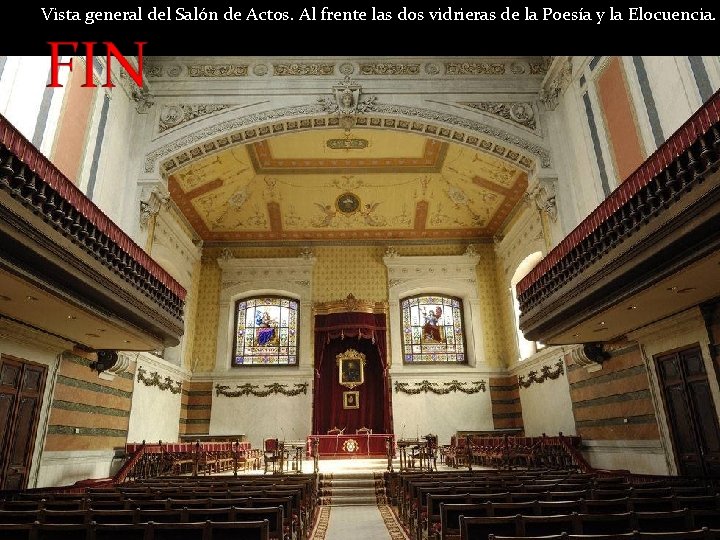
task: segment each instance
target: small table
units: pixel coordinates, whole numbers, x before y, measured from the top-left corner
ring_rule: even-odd
[[[402,439],[397,441],[400,457],[400,472],[406,471],[415,468],[413,455],[412,454],[413,450],[417,450],[417,456],[419,459],[419,470],[421,471],[425,469],[429,470],[433,470],[432,460],[428,457],[428,441],[424,439]],[[407,453],[409,448],[410,454]]]
[[[301,473],[303,468],[303,463],[306,445],[306,441],[283,441],[279,442],[281,459],[285,459],[285,453],[287,450],[287,455],[286,470]],[[283,463],[281,463],[280,469],[283,470]]]

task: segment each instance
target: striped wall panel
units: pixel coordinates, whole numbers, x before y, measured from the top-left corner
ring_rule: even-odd
[[[513,376],[490,378],[490,392],[494,429],[523,428],[522,412],[517,377]]]
[[[611,358],[603,363],[602,370],[590,373],[586,369],[575,364],[569,355],[566,358],[573,410],[578,435],[585,439],[607,440],[658,439],[659,435],[656,416],[650,392],[647,372],[638,347],[632,346],[616,352]]]
[[[49,416],[45,451],[109,450],[125,446],[126,442],[132,397],[134,371],[119,374],[111,381],[100,379],[95,371],[90,368],[90,360],[67,353],[61,359]]]
[[[608,62],[596,79],[598,97],[605,124],[607,137],[618,178],[617,183],[621,182],[626,178],[643,162],[645,155],[639,132],[634,108],[629,91],[621,59],[613,56]]]
[[[76,68],[71,73],[66,88],[63,106],[63,111],[59,120],[55,137],[55,143],[50,157],[53,162],[72,182],[77,183],[81,172],[82,162],[85,154],[88,130],[90,126],[93,107],[97,89],[81,87],[85,81],[85,72],[80,67],[80,58],[72,58]]]
[[[212,401],[212,382],[185,382],[182,389],[180,422],[179,431],[180,435],[208,434],[209,430]]]

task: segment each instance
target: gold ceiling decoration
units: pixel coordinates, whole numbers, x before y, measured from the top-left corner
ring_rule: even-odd
[[[368,143],[353,149],[334,149],[327,144],[330,139],[347,140],[343,129],[306,131],[284,134],[243,145],[236,145],[205,156],[174,170],[168,179],[168,187],[172,198],[201,238],[207,242],[248,242],[327,240],[466,239],[490,238],[496,234],[526,191],[527,175],[522,169],[492,154],[418,134],[354,127],[352,137]]]

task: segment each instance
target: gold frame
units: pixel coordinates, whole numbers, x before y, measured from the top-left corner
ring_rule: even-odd
[[[343,409],[359,409],[359,391],[343,391]],[[354,399],[354,405],[350,404],[350,399],[352,396]]]
[[[366,362],[365,355],[353,349],[349,349],[342,353],[337,355],[336,360],[338,367],[338,378],[339,384],[352,390],[356,387],[364,384],[364,366]],[[357,373],[353,368],[358,367]]]

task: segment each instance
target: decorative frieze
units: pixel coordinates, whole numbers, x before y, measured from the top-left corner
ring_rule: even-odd
[[[176,381],[169,377],[162,378],[158,372],[152,372],[148,375],[147,371],[143,367],[139,366],[137,370],[137,381],[142,383],[146,386],[153,386],[158,387],[162,392],[167,390],[174,394],[180,393],[182,388],[182,381]]]
[[[542,101],[549,110],[555,110],[559,103],[560,98],[572,81],[572,68],[571,57],[556,57],[544,81],[540,93],[540,97]]]
[[[276,64],[273,64],[273,74],[277,76],[328,76],[334,74],[335,67],[335,63],[280,63]]]
[[[309,383],[295,383],[292,388],[287,388],[288,384],[272,383],[264,386],[266,390],[260,390],[260,385],[255,385],[248,383],[240,385],[236,385],[237,390],[230,391],[230,386],[217,384],[215,385],[216,397],[222,396],[229,397],[253,396],[258,397],[266,397],[275,394],[280,394],[291,397],[303,394],[307,394]]]
[[[248,75],[248,64],[189,64],[186,66],[188,77],[213,78],[244,77]]]
[[[145,186],[141,194],[140,203],[140,225],[142,229],[146,229],[151,218],[159,213],[160,209],[167,206],[170,199],[170,195],[164,184],[159,183],[152,186]]]
[[[526,102],[461,102],[460,104],[504,119],[520,126],[535,131],[537,128],[536,118],[532,103]]]
[[[495,63],[479,62],[445,62],[445,73],[448,75],[504,75],[506,72],[506,64],[499,62]]]
[[[148,113],[154,104],[153,96],[152,96],[147,88],[140,88],[135,85],[130,94],[131,99],[136,103],[136,111],[141,114],[145,114]]]
[[[533,203],[542,212],[547,213],[551,220],[555,222],[557,218],[556,191],[557,191],[557,178],[540,178],[535,184],[529,187],[525,196],[528,202]]]
[[[158,129],[161,133],[197,118],[210,115],[223,110],[227,109],[232,105],[226,104],[180,104],[176,105],[167,105],[163,106],[160,112]]]
[[[555,369],[553,369],[549,366],[545,365],[541,367],[539,376],[537,370],[532,370],[525,376],[518,376],[518,383],[520,387],[527,388],[536,383],[540,384],[548,380],[557,380],[564,372],[564,364],[562,358],[555,363]]]
[[[280,134],[304,130],[342,127],[340,117],[335,115],[327,117],[329,100],[332,104],[332,98],[323,98],[323,104],[319,103],[266,111],[224,121],[179,138],[147,154],[145,161],[145,172],[153,172],[156,161],[175,152],[179,153],[162,164],[163,172],[169,173],[190,161],[229,146],[259,140]],[[445,113],[413,107],[374,103],[372,112],[386,116],[366,115],[355,119],[355,126],[383,127],[397,130],[424,134],[437,139],[443,139],[469,147],[491,152],[527,171],[532,170],[537,159],[545,169],[551,166],[550,152],[544,148],[494,126]],[[510,146],[501,146],[500,141]]]
[[[429,392],[440,395],[444,395],[453,392],[461,392],[467,394],[473,394],[486,391],[486,380],[467,382],[460,382],[456,380],[440,383],[425,380],[413,383],[411,388],[410,383],[397,381],[395,384],[395,389],[396,393],[401,392],[410,395],[415,395]]]
[[[359,66],[359,71],[361,75],[366,75],[370,76],[375,75],[380,75],[384,76],[389,75],[418,75],[420,72],[420,63],[404,63],[382,62],[377,62],[375,63],[361,63]]]

